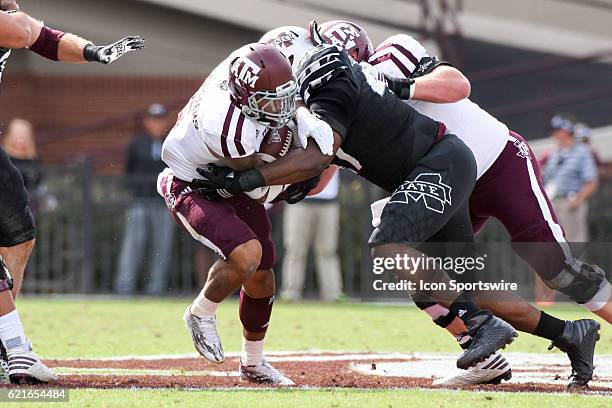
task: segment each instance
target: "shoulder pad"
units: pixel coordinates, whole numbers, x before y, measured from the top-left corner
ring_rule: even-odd
[[[351,76],[351,66],[355,63],[344,50],[334,45],[324,44],[314,48],[307,53],[302,60],[297,68],[296,73],[300,94],[306,103],[312,92],[324,85],[336,76],[343,72]]]

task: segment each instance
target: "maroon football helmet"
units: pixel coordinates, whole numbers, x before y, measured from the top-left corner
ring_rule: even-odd
[[[315,21],[310,22],[308,31],[311,39],[316,45],[326,43],[336,45],[346,49],[350,56],[358,62],[366,61],[373,52],[373,47],[366,31],[358,25],[348,21],[334,20],[320,24]]]
[[[241,48],[234,54],[235,58],[231,62],[228,83],[232,100],[242,111],[245,116],[269,128],[280,128],[290,121],[294,116],[296,109],[295,97],[297,92],[297,86],[290,63],[281,52],[271,45],[256,43],[252,43]]]

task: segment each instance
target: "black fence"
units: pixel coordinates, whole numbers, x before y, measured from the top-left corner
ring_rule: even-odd
[[[84,160],[67,167],[45,167],[46,196],[38,200],[55,205],[35,205],[38,232],[36,246],[27,269],[23,288],[30,293],[111,294],[118,267],[118,259],[124,234],[126,211],[132,200],[126,187],[126,177],[95,175],[89,162]],[[339,199],[341,210],[339,250],[345,293],[350,296],[360,296],[360,274],[371,270],[372,266],[367,240],[372,230],[369,204],[383,196],[383,192],[349,172],[342,171]],[[209,267],[216,258],[212,253],[176,227],[167,284],[167,295],[192,294],[200,289]],[[603,182],[597,195],[591,202],[590,220],[592,241],[609,241],[612,229],[612,182]],[[282,258],[282,208],[270,211],[274,229],[273,234],[278,253],[277,280],[280,285]],[[511,255],[498,261],[516,265],[508,279],[524,282],[532,282],[533,275],[521,261]],[[479,242],[508,241],[507,232],[493,219],[478,237]],[[314,264],[311,259],[307,266],[306,295],[315,293]],[[137,293],[141,293],[148,276],[145,259],[141,263],[141,273]],[[132,182],[154,182],[154,180],[132,180]]]

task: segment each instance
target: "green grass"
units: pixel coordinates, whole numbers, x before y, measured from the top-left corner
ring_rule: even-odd
[[[17,303],[27,331],[39,354],[48,357],[89,357],[193,353],[191,340],[182,322],[182,314],[189,299],[77,300],[58,298],[23,298]],[[91,407],[141,406],[146,407],[293,407],[458,407],[478,408],[495,406],[522,407],[610,407],[610,398],[588,396],[553,394],[460,392],[432,390],[369,390],[347,389],[313,390],[242,390],[220,391],[156,390],[84,390],[70,390],[70,402],[61,406]],[[287,304],[278,302],[275,306],[266,346],[268,350],[307,350],[311,349],[381,351],[458,351],[453,338],[432,324],[429,318],[416,308],[348,303],[329,305],[315,303]],[[239,351],[241,332],[236,301],[223,302],[219,311],[220,333],[226,351]],[[545,352],[549,342],[523,333],[508,351]],[[562,306],[547,311],[564,319],[580,318],[589,315],[578,307]],[[602,339],[597,347],[600,354],[612,354],[612,327],[603,323]]]
[[[150,299],[124,300],[73,300],[46,298],[22,298],[18,305],[27,333],[41,355],[51,357],[90,357],[189,353],[193,352],[191,341],[182,321],[182,315],[189,299],[164,300]],[[458,350],[454,339],[432,323],[426,315],[414,307],[372,305],[357,303],[346,303],[330,305],[315,303],[287,304],[278,302],[275,306],[265,348],[272,350],[303,350],[314,349],[337,350],[390,351],[408,352],[415,351],[441,352]],[[241,331],[237,302],[223,302],[218,313],[219,329],[226,351],[240,351]],[[508,351],[545,352],[549,341],[522,333]],[[578,307],[563,306],[548,311],[563,319],[574,319],[587,316],[587,312]],[[602,323],[602,338],[598,345],[598,353],[612,354],[612,326]]]
[[[382,407],[387,408],[400,407],[437,408],[442,407],[455,408],[489,408],[493,406],[516,407],[534,407],[577,408],[581,407],[598,408],[609,407],[610,398],[576,395],[519,393],[521,394],[454,391],[404,390],[369,390],[347,389],[321,390],[270,390],[194,391],[156,390],[93,390],[84,390],[70,390],[69,403],[62,403],[61,407],[122,407],[126,406],[135,407],[213,407],[217,408],[236,407],[242,408],[247,407],[283,408],[292,407],[324,408],[343,407]],[[47,406],[40,403],[20,404],[20,406]]]

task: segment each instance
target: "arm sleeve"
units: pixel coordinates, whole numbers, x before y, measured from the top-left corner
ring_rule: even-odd
[[[356,102],[358,99],[358,89],[354,82],[344,75],[340,75],[319,89],[312,95],[308,101],[309,108],[312,113],[329,124],[331,128],[337,132],[344,140],[349,128],[353,121],[356,114]]]

